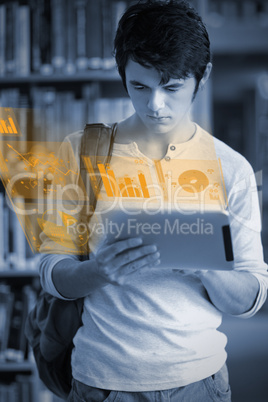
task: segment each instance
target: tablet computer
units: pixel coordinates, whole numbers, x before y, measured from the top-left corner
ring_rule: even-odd
[[[171,211],[165,211],[154,213],[149,213],[145,211],[128,211],[128,213],[121,210],[113,210],[101,217],[105,228],[106,238],[109,243],[113,242],[117,240],[140,236],[143,240],[143,244],[156,244],[160,253],[161,264],[157,267],[177,269],[206,270],[229,270],[233,269],[233,251],[230,227],[229,222],[229,214],[225,211],[214,210],[205,212],[189,211],[185,212]]]

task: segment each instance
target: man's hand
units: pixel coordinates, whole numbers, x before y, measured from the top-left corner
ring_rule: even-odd
[[[97,275],[101,277],[104,286],[109,283],[116,285],[122,285],[124,282],[126,277],[138,270],[142,268],[155,266],[161,263],[159,259],[160,255],[155,245],[142,246],[142,238],[132,238],[130,239],[118,241],[112,244],[105,244],[100,248],[95,256],[92,260],[95,261],[96,265],[94,270]]]
[[[64,259],[55,265],[52,272],[52,280],[58,292],[66,298],[74,299],[86,296],[93,292],[97,289],[105,286],[109,284],[118,285],[122,285],[129,276],[138,270],[158,265],[160,261],[159,259],[160,255],[155,245],[143,246],[141,238],[130,238],[132,239],[122,240],[109,244],[104,243],[95,255],[92,254],[91,259],[82,262],[71,259]]]
[[[255,276],[248,272],[244,271],[196,271],[195,274],[199,277],[207,291],[209,297],[212,303],[221,311],[228,314],[238,315],[249,311],[253,306],[259,291],[259,283]]]

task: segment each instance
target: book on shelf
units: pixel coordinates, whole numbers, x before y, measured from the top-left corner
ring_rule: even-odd
[[[209,0],[207,3],[205,19],[208,24],[215,27],[220,27],[224,25],[232,24],[236,24],[238,26],[247,26],[251,25],[267,27],[268,25],[268,4],[266,0],[261,0],[257,2],[254,0],[246,0],[242,1],[234,0],[225,0],[219,1],[213,0]]]
[[[23,401],[21,402],[31,401],[29,400],[22,400],[18,385],[14,380],[13,382],[5,383],[1,383],[0,381],[0,402],[18,402]]]
[[[27,287],[20,288],[16,288],[12,289],[14,297],[11,316],[10,321],[10,325],[8,341],[6,353],[6,358],[11,361],[22,361],[27,358],[27,341],[26,337],[24,333],[25,323],[28,313],[28,302]]]
[[[4,89],[1,89],[0,92],[0,107],[8,107],[15,108],[18,106],[19,102],[20,91],[16,88],[8,88]]]
[[[52,86],[32,87],[28,95],[17,89],[4,89],[0,90],[0,100],[2,106],[13,105],[16,103],[24,107],[18,108],[14,108],[14,112],[21,130],[24,139],[35,141],[50,141],[61,142],[69,133],[82,129],[86,123],[105,122],[112,122],[119,121],[129,116],[134,112],[130,99],[128,97],[110,98],[102,97],[97,84],[93,83],[83,85],[79,93],[69,90],[57,90],[57,88]]]
[[[31,138],[32,134],[31,129],[32,124],[31,123],[32,119],[32,115],[30,107],[30,97],[28,92],[24,92],[20,91],[19,93],[18,106],[14,111],[18,124],[21,134],[21,135],[20,139],[26,141],[26,140]]]
[[[52,52],[51,46],[52,42],[51,17],[51,9],[50,2],[46,0],[37,0],[38,5],[37,10],[39,14],[39,26],[35,28],[39,29],[38,39],[39,37],[40,57],[40,73],[47,75],[51,74],[53,72],[51,56]]]
[[[30,56],[30,9],[28,5],[21,5],[16,9],[15,22],[16,20],[15,33],[15,74],[18,76],[29,76],[31,69]]]
[[[239,19],[239,10],[238,3],[235,1],[223,0],[225,1],[221,1],[220,7],[220,11],[223,16],[224,16],[225,20],[226,23],[237,22]]]
[[[74,0],[75,5],[76,25],[76,47],[77,51],[76,58],[76,65],[78,70],[86,70],[88,66],[87,48],[86,44],[87,40],[86,29],[86,23],[87,25],[86,16],[87,0]]]
[[[65,42],[66,62],[65,68],[64,71],[66,74],[74,74],[76,69],[76,34],[75,15],[75,11],[74,4],[73,0],[67,0],[66,5],[66,22],[65,29],[67,29],[67,32],[65,34],[66,38]]]
[[[26,237],[23,230],[24,224],[24,216],[21,214],[19,219],[14,211],[10,210],[9,212],[10,218],[9,223],[11,230],[11,243],[10,247],[8,260],[9,264],[17,270],[25,270],[27,265],[26,258],[27,242]],[[23,203],[23,198],[18,202]]]
[[[4,359],[4,354],[7,349],[8,345],[9,336],[11,319],[14,300],[14,295],[12,294],[9,286],[0,283],[0,361]]]
[[[112,34],[111,37],[112,41],[111,45],[113,48],[113,40],[115,36],[119,21],[126,10],[128,5],[128,3],[127,1],[117,0],[119,1],[114,1],[110,3],[111,5],[111,30]]]
[[[244,0],[242,3],[242,18],[246,21],[252,21],[252,20],[256,14],[256,2],[253,0]]]
[[[5,381],[7,382],[1,381],[0,384],[0,402],[36,402],[34,392],[34,383],[37,379],[32,375],[20,374],[16,374],[11,381]],[[42,402],[46,401],[42,399]]]
[[[102,0],[102,23],[103,41],[102,45],[103,53],[102,58],[103,68],[108,69],[115,68],[115,61],[113,55],[113,43],[116,32],[117,27],[120,19],[127,7],[127,3],[124,1],[116,1]]]
[[[65,30],[66,18],[65,13],[66,9],[64,0],[51,0],[51,16],[52,22],[51,20],[52,50],[52,65],[55,71],[62,71],[64,66],[66,65],[66,56],[65,49],[66,51],[65,40],[66,42]]]
[[[28,359],[28,345],[26,337],[24,333],[26,319],[36,300],[36,295],[37,289],[33,288],[32,285],[17,286],[0,284],[0,362],[10,362],[21,363]]]
[[[41,14],[39,8],[39,2],[35,0],[29,0],[30,9],[31,11],[30,20],[31,54],[31,71],[35,73],[39,72],[41,68],[41,52],[39,44],[41,31],[40,32]]]
[[[107,69],[112,68],[115,66],[114,59],[112,56],[113,43],[112,22],[112,4],[111,0],[110,2],[106,0],[101,0],[101,7],[102,15],[101,13],[102,33],[102,58],[103,68]]]
[[[97,98],[94,103],[94,113],[96,121],[97,122],[111,123],[122,120],[133,113],[134,109],[131,102],[129,98]]]
[[[32,73],[40,73],[44,75],[50,75],[54,72],[61,72],[67,74],[73,74],[77,71],[85,71],[93,69],[112,69],[116,66],[112,55],[114,38],[118,22],[127,6],[133,3],[129,0],[49,0],[24,0],[22,1],[5,1],[0,4],[0,77],[7,75],[27,76]],[[247,0],[240,2],[235,0],[211,1],[197,1],[191,1],[203,15],[209,26],[219,28],[229,24],[235,27],[268,27],[268,4],[266,0],[255,1]]]
[[[5,15],[6,19],[5,26],[6,30],[5,37],[5,71],[7,75],[15,74],[16,61],[15,59],[16,37],[16,19],[17,13],[18,3],[14,2],[15,1],[5,2]]]
[[[84,71],[92,69],[110,69],[116,66],[112,55],[113,47],[113,40],[119,19],[127,7],[128,1],[116,0],[66,0],[35,0],[22,1],[5,1],[0,6],[0,76],[10,75],[27,76],[32,73],[40,73],[44,75],[50,75],[54,72],[73,74],[77,71]]]
[[[5,266],[5,242],[4,238],[5,234],[4,225],[4,193],[2,192],[0,192],[0,222],[2,222],[0,228],[0,272]]]
[[[98,84],[93,82],[94,83],[84,85],[82,88],[82,98],[85,100],[86,104],[86,110],[87,122],[91,123],[95,121],[94,104],[96,99],[100,97],[100,89]]]
[[[4,4],[0,4],[0,77],[5,75],[5,53],[6,35],[6,9]]]
[[[0,226],[0,248],[1,252],[0,267],[0,272],[8,270],[19,271],[23,271],[26,269],[34,269],[34,260],[38,261],[31,251],[23,229],[24,225],[24,218],[23,214],[18,217],[9,201],[7,202],[3,192],[0,192],[0,216],[2,224]],[[19,202],[21,209],[24,204],[24,198],[16,198],[16,202]],[[29,261],[29,257],[32,261]]]
[[[17,392],[20,397],[20,400],[23,402],[31,401],[34,402],[33,388],[35,379],[33,375],[18,374],[15,378],[15,393],[17,389]]]
[[[30,7],[26,4],[20,4],[14,0],[0,5],[0,76],[7,75],[29,76],[30,72]]]
[[[2,224],[3,230],[1,234],[2,236],[3,234],[4,253],[4,259],[7,266],[8,263],[9,254],[10,248],[10,236],[11,230],[10,232],[9,215],[9,211],[10,211],[6,203],[6,200],[4,200],[3,211],[3,226]]]
[[[98,69],[102,68],[102,39],[103,33],[102,28],[103,28],[101,19],[102,17],[102,13],[101,9],[102,3],[99,1],[89,1],[87,5],[87,19],[86,28],[87,44],[88,66],[91,69]]]

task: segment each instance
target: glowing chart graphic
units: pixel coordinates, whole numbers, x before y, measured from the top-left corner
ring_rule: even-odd
[[[0,107],[0,136],[11,136],[9,135],[15,136],[13,135],[20,136],[21,132],[16,118],[14,112],[12,108],[8,108]]]
[[[0,141],[0,168],[1,178],[4,185],[9,202],[9,207],[15,211],[20,222],[23,227],[26,237],[33,251],[39,251],[41,244],[39,236],[42,231],[51,241],[50,246],[51,251],[55,244],[63,246],[62,252],[82,253],[82,249],[88,238],[86,231],[75,236],[68,233],[69,226],[80,224],[75,216],[77,206],[81,205],[80,210],[84,204],[90,209],[85,189],[79,173],[77,162],[69,143],[52,143],[13,141]],[[54,215],[46,211],[57,211],[58,218],[55,222]],[[66,227],[67,218],[70,214],[70,218]]]
[[[226,208],[227,200],[220,160],[194,160],[172,159],[168,163],[164,160],[147,163],[145,160],[122,156],[113,156],[108,164],[107,157],[82,155],[87,175],[85,183],[83,183],[77,161],[70,143],[9,141],[0,141],[0,173],[10,203],[23,227],[28,241],[33,251],[58,253],[85,254],[89,237],[88,216],[96,217],[97,213],[93,214],[93,207],[89,202],[89,191],[94,191],[101,211],[110,206],[131,205],[137,209],[156,208],[168,204],[176,207],[186,203],[197,208],[201,205]]]
[[[115,197],[126,198],[131,198],[138,201],[156,196],[153,187],[153,182],[151,174],[151,170],[149,166],[131,157],[125,157],[113,156],[112,161],[112,166],[108,163],[104,163],[104,158],[100,156],[96,157],[97,164],[97,169],[93,170],[93,156],[83,156],[84,163],[89,174],[92,187],[93,188],[98,199],[104,200],[108,200]]]
[[[0,145],[0,168],[2,179],[7,190],[12,198],[17,196],[21,196],[27,199],[34,199],[43,197],[57,189],[57,185],[62,187],[71,182],[76,182],[78,175],[78,170],[76,162],[69,144],[32,142],[8,141],[2,141]],[[57,155],[61,146],[61,153],[65,154],[65,159]]]

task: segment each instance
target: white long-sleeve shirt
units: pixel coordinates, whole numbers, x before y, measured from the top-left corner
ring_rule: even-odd
[[[110,284],[93,292],[84,299],[84,308],[82,317],[83,325],[78,331],[74,339],[75,346],[72,356],[72,369],[74,378],[90,386],[107,389],[133,392],[166,389],[183,386],[198,381],[215,373],[221,368],[226,359],[225,347],[227,340],[226,336],[217,330],[222,320],[222,314],[209,300],[203,284],[193,272],[187,275],[167,269],[161,270],[156,267],[139,271],[129,275],[129,279],[123,287]],[[266,299],[268,279],[267,266],[264,262],[260,236],[261,226],[258,198],[253,170],[245,158],[197,126],[196,134],[188,142],[169,145],[167,153],[160,163],[163,173],[168,172],[175,160],[184,161],[188,167],[190,160],[194,161],[194,170],[200,161],[210,161],[220,158],[227,196],[234,255],[234,269],[251,272],[259,281],[259,294],[251,310],[239,316],[245,318],[251,317],[258,311]],[[126,144],[114,144],[110,169],[120,172],[119,160],[123,158],[124,163],[121,162],[122,176],[127,173],[133,174],[137,165],[142,164],[151,171],[151,181],[154,182],[154,163],[140,152],[136,143]],[[40,267],[41,283],[45,290],[57,297],[62,298],[52,282],[52,271],[55,265],[66,258],[76,260],[78,256],[62,254],[62,247],[57,252],[57,245],[54,245],[54,252],[43,256]],[[67,141],[71,143],[75,156],[79,162],[81,132],[68,136]],[[89,243],[92,249],[96,251],[103,235],[92,232]],[[107,197],[107,191],[102,187],[102,199],[97,202],[97,211],[107,207],[110,202]],[[41,234],[44,241],[43,252],[52,240]],[[178,269],[184,268],[178,262]]]

